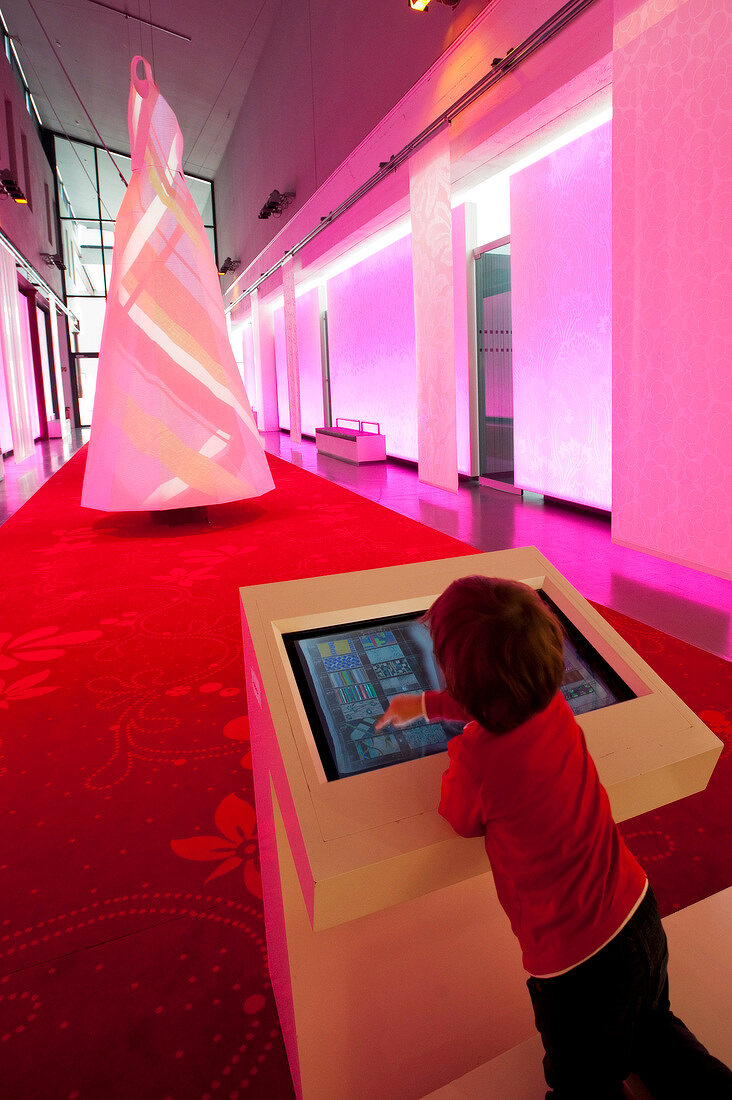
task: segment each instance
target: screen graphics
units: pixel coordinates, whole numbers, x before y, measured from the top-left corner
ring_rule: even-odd
[[[636,697],[634,693],[609,664],[587,640],[579,630],[543,591],[539,590],[539,594],[558,618],[564,630],[564,647],[565,669],[561,690],[575,716],[604,708]]]
[[[327,778],[337,779],[443,751],[449,738],[462,730],[461,724],[418,722],[401,729],[374,730],[374,723],[395,695],[441,689],[444,685],[435,661],[428,629],[419,620],[422,612],[401,616],[282,636],[288,654]]]
[[[339,779],[444,751],[449,739],[462,731],[462,724],[416,722],[399,730],[389,727],[377,732],[373,725],[395,695],[441,689],[445,686],[433,654],[430,632],[420,620],[422,612],[282,635],[327,780]],[[538,592],[563,625],[565,668],[561,691],[576,717],[635,697],[634,693],[546,593]]]

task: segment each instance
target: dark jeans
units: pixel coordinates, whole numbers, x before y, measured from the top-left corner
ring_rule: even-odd
[[[528,982],[536,1023],[545,1048],[544,1070],[551,1100],[620,1100],[623,1095],[622,1082],[634,1072],[657,1100],[732,1100],[732,1072],[709,1053],[670,1009],[667,971],[668,951],[655,897],[650,889],[628,924],[600,952],[565,974],[549,979],[530,978]]]

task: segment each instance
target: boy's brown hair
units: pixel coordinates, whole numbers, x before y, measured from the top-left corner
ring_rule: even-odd
[[[431,633],[435,655],[443,671],[449,692],[458,703],[487,730],[497,733],[509,732],[545,708],[559,689],[564,676],[563,632],[558,620],[534,589],[520,582],[480,576],[471,576],[455,580],[434,603],[425,617]]]

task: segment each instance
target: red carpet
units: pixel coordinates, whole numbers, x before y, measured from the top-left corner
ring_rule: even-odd
[[[115,516],[83,511],[78,506],[84,459],[78,454],[0,530],[0,571],[5,581],[0,628],[0,787],[4,816],[0,869],[0,1095],[17,1100],[184,1100],[292,1097],[292,1090],[267,973],[241,659],[237,589],[240,585],[471,553],[471,548],[279,460],[270,457],[277,489],[260,500],[210,509],[207,521],[174,527],[142,515]],[[602,611],[729,746],[706,792],[627,824],[623,831],[649,871],[665,912],[732,884],[730,830],[732,687],[729,664],[614,613]]]

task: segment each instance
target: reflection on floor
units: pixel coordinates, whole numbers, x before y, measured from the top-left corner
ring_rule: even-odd
[[[293,446],[287,433],[265,433],[265,446],[269,451],[390,508],[485,551],[528,545],[536,545],[586,598],[594,600],[720,656],[732,659],[732,583],[611,543],[609,517],[547,501],[535,494],[515,495],[463,480],[457,495],[420,484],[414,467],[390,462],[357,467],[318,454],[312,441]]]
[[[732,583],[611,543],[609,517],[556,504],[530,493],[522,497],[465,481],[456,495],[421,484],[413,467],[390,462],[358,467],[317,454],[312,440],[294,446],[286,433],[265,433],[265,446],[270,452],[372,500],[485,551],[535,544],[584,596],[714,653],[732,660]],[[55,439],[37,445],[35,455],[16,466],[11,456],[5,463],[5,480],[0,483],[0,523],[10,516],[80,447],[89,434],[84,431],[67,444]]]
[[[4,477],[0,482],[0,524],[4,522],[15,512],[88,440],[89,430],[72,430],[70,440],[53,439],[37,442],[34,453],[22,462],[16,463],[12,453],[5,457],[0,467],[0,472]]]

